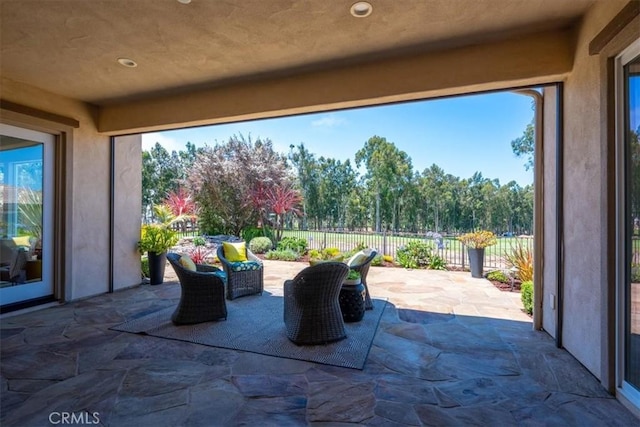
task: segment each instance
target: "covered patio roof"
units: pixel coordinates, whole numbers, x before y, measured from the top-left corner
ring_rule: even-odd
[[[19,1],[1,0],[0,75],[6,79],[87,103],[97,108],[96,124],[100,132],[117,134],[218,123],[448,95],[558,81],[572,70],[576,26],[595,0],[451,0],[395,2],[370,0],[373,12],[363,19],[349,14],[352,3],[339,0],[315,1],[270,0],[220,1],[137,0],[133,1],[93,0]],[[138,65],[133,68],[123,66],[117,60],[132,60]],[[12,94],[4,92],[3,97],[10,99]]]

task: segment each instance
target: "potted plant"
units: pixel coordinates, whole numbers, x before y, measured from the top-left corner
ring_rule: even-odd
[[[472,277],[477,278],[482,278],[483,274],[484,254],[484,249],[497,243],[495,233],[484,230],[473,232],[464,234],[458,237],[458,239],[467,249],[469,259],[469,263]]]
[[[154,224],[152,225],[144,225],[141,229],[141,238],[138,244],[139,251],[143,254],[148,253],[150,284],[153,285],[163,284],[164,271],[166,264],[166,252],[179,241],[176,232],[166,226]]]
[[[357,285],[361,283],[361,276],[359,272],[355,270],[349,270],[349,272],[346,278],[343,283],[343,284],[350,285]]]

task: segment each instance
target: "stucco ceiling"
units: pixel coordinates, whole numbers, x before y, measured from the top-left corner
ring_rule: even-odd
[[[189,5],[173,0],[0,0],[0,72],[3,77],[98,105],[106,105],[251,79],[288,75],[300,72],[368,61],[409,52],[439,50],[568,26],[576,22],[595,1],[589,0],[371,0],[373,12],[368,18],[355,18],[348,13],[353,0],[193,0]],[[137,68],[126,68],[116,62],[118,58],[130,58],[137,62]]]

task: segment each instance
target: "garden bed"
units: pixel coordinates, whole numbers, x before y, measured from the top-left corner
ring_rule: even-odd
[[[510,283],[505,283],[495,280],[490,280],[488,279],[495,287],[502,291],[507,292],[515,292],[519,293],[520,291],[521,281],[517,280],[515,280],[513,286],[513,290]]]

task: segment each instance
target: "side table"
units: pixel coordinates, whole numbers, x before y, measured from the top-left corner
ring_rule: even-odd
[[[361,283],[356,284],[343,284],[339,296],[339,302],[344,322],[356,322],[363,319],[365,311],[365,286]]]

